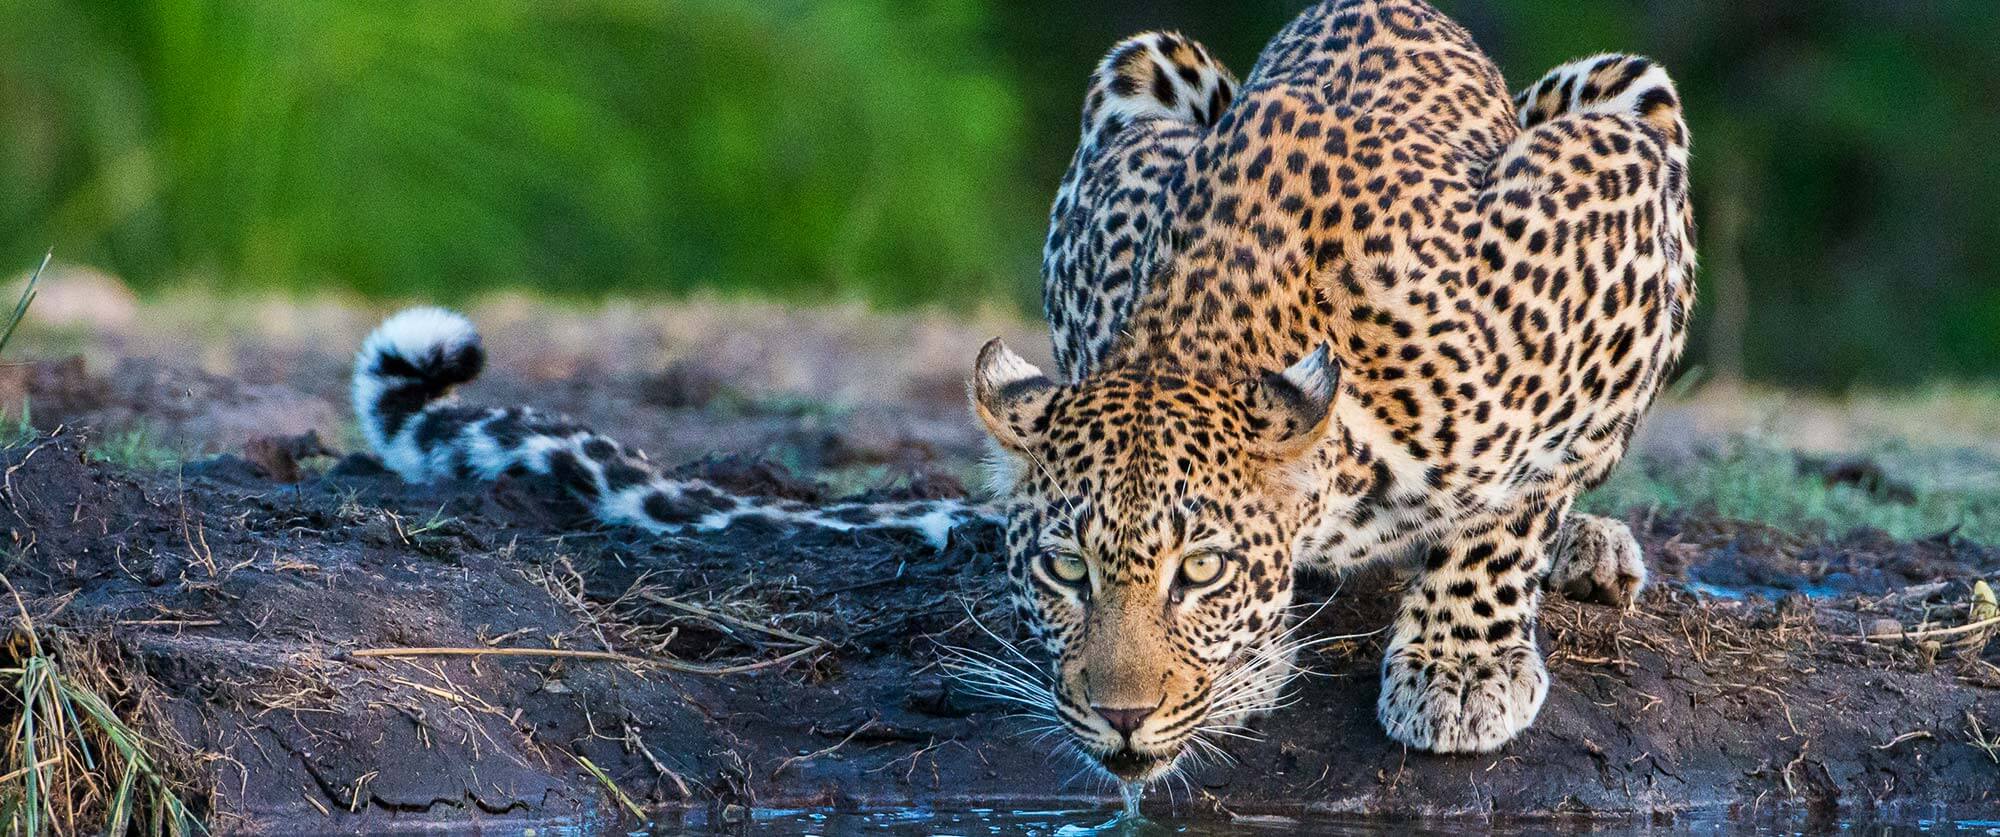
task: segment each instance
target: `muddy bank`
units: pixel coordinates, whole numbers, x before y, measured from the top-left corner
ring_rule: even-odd
[[[13,544],[5,571],[41,624],[104,640],[136,689],[152,693],[200,768],[220,823],[355,828],[394,821],[580,817],[614,810],[616,800],[586,762],[644,807],[728,819],[751,807],[1002,806],[1014,802],[1097,804],[1107,789],[1026,736],[1004,707],[970,698],[939,675],[938,643],[989,646],[967,616],[1004,627],[997,531],[959,531],[941,554],[911,537],[778,533],[751,525],[712,535],[641,540],[623,532],[579,532],[559,496],[536,482],[411,489],[359,457],[313,463],[297,485],[269,479],[270,466],[226,456],[160,475],[124,472],[89,461],[74,434],[39,438],[4,453],[0,522]],[[1228,813],[1617,815],[1794,807],[1823,815],[1869,811],[1892,815],[2000,808],[2000,762],[1980,745],[2000,732],[2000,641],[1981,648],[1851,640],[1882,625],[1963,622],[1969,577],[2000,573],[2000,551],[1948,538],[1902,544],[1867,535],[1813,542],[1711,519],[1635,519],[1662,578],[1633,613],[1556,601],[1545,612],[1542,642],[1556,680],[1538,725],[1499,755],[1438,758],[1393,747],[1372,720],[1378,637],[1321,648],[1293,706],[1261,724],[1265,740],[1224,742],[1236,765],[1206,767],[1155,793],[1153,807]],[[1371,631],[1387,619],[1380,575],[1347,580],[1311,628],[1326,635]],[[741,490],[823,500],[824,489],[767,463],[728,458],[687,467]],[[614,653],[617,659],[490,654],[520,648]],[[369,656],[405,648],[478,649],[471,655]],[[900,489],[933,496],[963,490],[946,478]],[[1694,593],[1689,585],[1750,592],[1734,600]],[[1311,582],[1307,595],[1332,594],[1332,582]]]

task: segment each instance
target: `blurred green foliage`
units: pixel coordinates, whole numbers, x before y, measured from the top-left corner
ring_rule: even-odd
[[[771,294],[803,303],[856,298],[892,305],[1000,300],[1033,310],[1045,206],[1073,147],[1082,83],[1092,63],[1118,37],[1150,27],[1182,28],[1246,73],[1262,44],[1303,2],[1168,0],[498,0],[0,0],[0,252],[25,265],[47,246],[150,288],[193,280],[235,288],[349,288],[373,295],[453,298],[507,285],[565,294],[677,292],[700,287]],[[1737,319],[1702,310],[1692,360],[1787,384],[1907,383],[2000,370],[2000,29],[1991,0],[1724,2],[1438,0],[1488,47],[1517,86],[1562,60],[1603,50],[1642,51],[1664,61],[1680,80],[1694,132],[1706,309],[1722,298]]]
[[[818,3],[606,0],[7,0],[0,48],[0,231],[9,249],[54,241],[61,257],[95,263],[142,286],[193,279],[244,287],[350,287],[369,294],[456,296],[508,284],[555,292],[672,291],[707,285],[807,296],[970,301],[1020,284],[997,270],[1034,201],[1017,189],[1022,139],[1016,94],[990,52],[962,48],[978,41],[984,8],[965,0]]]

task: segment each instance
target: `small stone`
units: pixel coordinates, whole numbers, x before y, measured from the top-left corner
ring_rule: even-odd
[[[151,587],[157,587],[163,585],[176,576],[178,569],[177,563],[169,556],[156,554],[149,564],[143,578],[144,583]]]

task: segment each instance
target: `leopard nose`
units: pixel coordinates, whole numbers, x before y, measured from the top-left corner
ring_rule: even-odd
[[[1131,708],[1112,708],[1093,705],[1092,709],[1107,721],[1112,728],[1121,734],[1129,735],[1136,731],[1157,707]]]

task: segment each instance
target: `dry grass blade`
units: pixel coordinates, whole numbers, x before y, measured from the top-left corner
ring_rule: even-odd
[[[1968,725],[1967,732],[1969,743],[1980,750],[1991,760],[1996,764],[2000,764],[2000,734],[1989,735],[1984,729],[1978,717],[1969,710],[1965,714]]]
[[[629,813],[643,822],[647,819],[644,810],[598,766],[584,756],[573,756]]]
[[[653,665],[653,661],[612,652],[560,649],[469,647],[403,647],[362,649],[346,652],[345,657],[374,658],[403,658],[433,656],[528,657],[608,661],[637,666]]]

